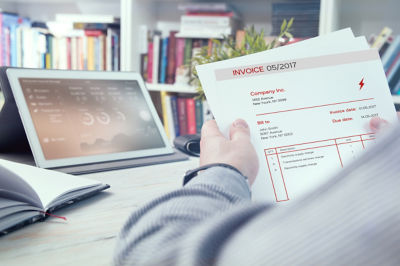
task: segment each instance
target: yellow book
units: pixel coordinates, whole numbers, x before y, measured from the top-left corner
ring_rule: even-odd
[[[166,132],[168,138],[171,139],[172,137],[171,135],[170,137],[170,132],[169,128],[167,110],[167,97],[169,97],[169,96],[166,91],[161,91],[160,96],[161,94],[161,99],[162,115],[164,128]],[[172,124],[171,126],[173,126]]]
[[[375,40],[371,47],[371,48],[375,48],[379,50],[385,43],[392,33],[392,29],[387,27],[384,27],[380,33]]]
[[[90,70],[95,70],[95,37],[89,36],[87,38],[87,69]]]
[[[46,57],[45,60],[46,66],[45,64],[46,69],[50,69],[52,68],[51,63],[51,55],[50,53],[46,53]]]

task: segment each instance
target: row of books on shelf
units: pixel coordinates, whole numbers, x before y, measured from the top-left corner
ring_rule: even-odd
[[[234,35],[240,27],[240,19],[238,15],[230,5],[225,3],[181,3],[177,6],[179,11],[183,11],[179,25],[175,30],[155,30],[148,34],[147,46],[142,55],[141,62],[141,72],[144,78],[148,83],[173,84],[188,84],[190,77],[191,65],[191,60],[198,52],[202,47],[207,46],[210,54],[214,46],[213,39],[221,39],[223,36]]]
[[[170,94],[165,92],[161,92],[161,98],[162,120],[165,130],[169,139],[172,140],[177,136],[189,134],[198,134],[201,132],[201,128],[204,122],[213,118],[212,114],[206,101],[185,95],[175,94]]]
[[[111,21],[108,17],[106,22],[102,21],[101,15],[97,21],[95,20],[89,22],[87,17],[74,15],[75,22],[68,15],[59,16],[59,20],[48,22],[31,22],[28,18],[24,18],[16,14],[4,12],[0,14],[0,65],[7,66],[33,68],[61,69],[80,70],[119,70],[120,42],[120,25],[118,19]]]
[[[378,49],[380,54],[384,70],[387,77],[388,83],[392,94],[400,95],[400,35],[393,35],[392,29],[388,27],[384,27],[378,36],[370,36],[369,42],[372,48]]]

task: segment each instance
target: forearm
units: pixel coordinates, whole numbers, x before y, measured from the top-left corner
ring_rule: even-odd
[[[206,219],[228,210],[233,206],[243,203],[249,203],[251,198],[250,191],[247,183],[243,177],[234,171],[221,167],[214,167],[200,173],[184,187],[160,197],[152,201],[134,213],[122,229],[118,242],[114,262],[117,265],[129,263],[137,265],[146,264],[154,265],[158,263],[172,264],[182,244],[181,238],[189,231]]]

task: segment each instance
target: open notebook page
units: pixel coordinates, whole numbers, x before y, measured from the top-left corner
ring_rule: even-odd
[[[30,185],[36,192],[42,202],[43,206],[47,209],[50,202],[61,195],[70,192],[74,190],[79,189],[100,185],[101,182],[58,172],[39,168],[27,165],[12,162],[0,159],[0,165],[1,165],[17,175]]]

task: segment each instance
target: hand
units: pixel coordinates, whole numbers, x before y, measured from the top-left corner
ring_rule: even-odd
[[[390,123],[384,119],[377,117],[375,117],[371,119],[369,123],[369,126],[372,131],[372,132],[377,133],[381,132],[385,130],[390,127]],[[400,112],[397,112],[397,116],[398,116],[400,122]]]
[[[215,163],[225,163],[235,167],[244,175],[248,178],[250,185],[252,185],[257,175],[259,167],[258,162],[258,158],[254,148],[250,140],[250,131],[246,122],[242,119],[238,119],[230,126],[230,138],[226,139],[219,130],[215,120],[208,121],[203,125],[202,130],[200,146],[200,166]]]

